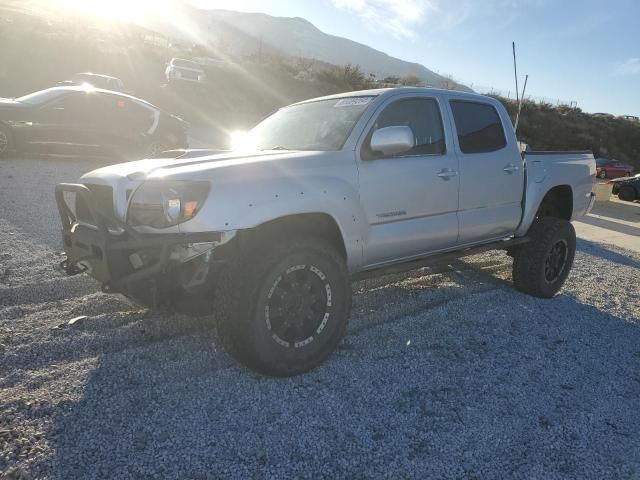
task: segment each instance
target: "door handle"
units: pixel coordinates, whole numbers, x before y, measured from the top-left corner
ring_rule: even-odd
[[[509,164],[503,168],[503,171],[510,174],[514,173],[514,172],[519,170],[519,167],[513,164]]]
[[[452,170],[444,169],[436,175],[443,180],[449,180],[450,178],[458,175],[458,172]]]

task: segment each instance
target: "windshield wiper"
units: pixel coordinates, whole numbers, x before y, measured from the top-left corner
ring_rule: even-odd
[[[262,149],[261,150],[261,151],[270,150],[289,150],[289,149],[282,146],[277,145],[270,148]]]

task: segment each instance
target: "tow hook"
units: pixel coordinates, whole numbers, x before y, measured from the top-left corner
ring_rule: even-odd
[[[71,263],[68,259],[64,259],[59,265],[62,270],[68,275],[71,276],[79,274],[85,272],[87,269],[87,267],[76,262]]]

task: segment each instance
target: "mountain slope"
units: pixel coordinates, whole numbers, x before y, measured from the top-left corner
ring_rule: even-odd
[[[244,55],[266,50],[276,51],[290,56],[305,57],[336,65],[344,65],[349,63],[360,66],[365,73],[374,73],[377,78],[415,74],[425,83],[435,86],[453,85],[451,81],[439,75],[420,64],[406,61],[393,57],[370,47],[348,39],[324,33],[308,21],[302,18],[276,17],[261,13],[251,13],[223,10],[201,10],[194,7],[185,5],[184,14],[190,27],[186,34],[193,43],[217,44],[223,51]],[[467,87],[457,86],[467,91]]]
[[[357,64],[367,73],[373,73],[379,78],[394,75],[415,74],[424,81],[430,84],[442,84],[445,79],[422,65],[401,60],[367,46],[345,38],[328,35],[303,18],[291,18],[275,17],[264,14],[217,10],[210,13],[211,16],[233,26],[241,32],[260,38],[267,44],[282,51],[288,55],[312,58],[339,65],[350,63]]]

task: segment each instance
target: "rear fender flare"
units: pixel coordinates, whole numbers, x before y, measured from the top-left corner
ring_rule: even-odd
[[[550,183],[539,183],[533,182],[528,185],[525,197],[523,216],[520,224],[515,234],[517,236],[521,236],[525,235],[533,223],[540,207],[547,194],[555,187],[565,186],[567,184],[562,182]],[[570,186],[572,188],[573,198],[573,207],[572,218],[575,213],[576,205],[576,192],[574,188]]]

